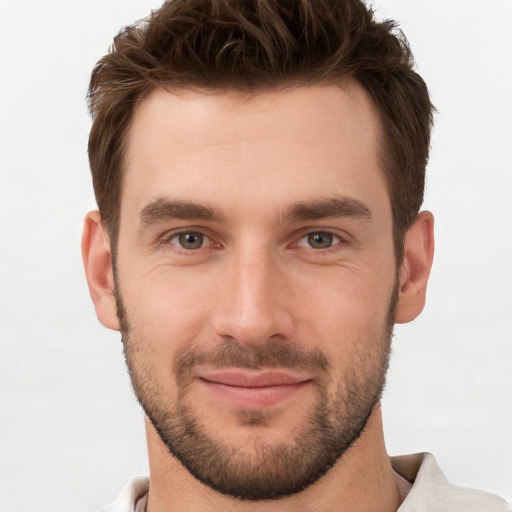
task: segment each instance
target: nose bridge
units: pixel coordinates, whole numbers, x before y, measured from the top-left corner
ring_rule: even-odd
[[[285,299],[282,295],[282,278],[276,255],[270,249],[257,244],[247,244],[238,248],[226,262],[225,275],[226,279],[221,284],[219,305],[215,321],[215,329],[219,335],[231,337],[244,344],[250,345],[261,344],[275,335],[288,336],[291,324],[291,320],[285,306]]]

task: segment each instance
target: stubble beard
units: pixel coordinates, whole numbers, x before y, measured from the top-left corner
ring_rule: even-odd
[[[129,322],[119,292],[115,292],[126,361],[135,395],[155,429],[171,454],[199,481],[222,494],[245,500],[270,500],[298,493],[318,480],[339,460],[361,435],[374,408],[381,398],[388,367],[397,299],[397,291],[395,287],[384,324],[358,343],[360,347],[357,360],[329,394],[327,384],[332,381],[332,367],[326,356],[319,350],[305,351],[297,345],[286,340],[271,341],[259,346],[249,347],[227,339],[216,351],[207,351],[198,346],[186,350],[176,358],[173,371],[178,391],[176,400],[171,401],[153,376],[152,363],[144,352],[144,340],[135,334]],[[205,363],[217,367],[232,367],[256,369],[282,368],[307,370],[319,376],[314,404],[288,442],[273,442],[260,433],[274,419],[272,410],[250,410],[238,409],[235,413],[239,425],[254,429],[254,439],[251,446],[237,446],[227,440],[219,440],[209,434],[207,425],[202,424],[190,403],[186,383],[193,368]]]

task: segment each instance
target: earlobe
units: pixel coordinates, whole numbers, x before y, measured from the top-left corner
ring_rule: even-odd
[[[110,247],[108,239],[102,225],[100,215],[98,211],[93,211],[88,213],[85,219],[82,240],[82,256],[87,280],[90,294],[95,307],[96,313],[99,320],[104,326],[114,330],[120,330],[115,299],[113,291],[114,289],[114,281]]]
[[[419,214],[416,220],[406,234],[404,246],[404,255],[399,274],[399,299],[395,319],[396,323],[406,323],[417,317],[424,308],[427,284],[433,260],[434,248],[434,218],[430,212],[424,211]]]

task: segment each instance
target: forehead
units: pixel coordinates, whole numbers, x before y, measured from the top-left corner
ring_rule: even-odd
[[[308,196],[324,197],[333,194],[355,195],[365,189],[387,194],[383,173],[379,167],[379,145],[380,125],[378,113],[367,93],[358,84],[347,82],[341,85],[313,85],[244,95],[238,92],[215,93],[184,91],[170,92],[160,89],[154,91],[137,107],[127,140],[126,170],[122,194],[122,209],[125,202],[137,203],[140,211],[147,201],[162,196],[209,201],[216,198],[229,197],[233,209],[255,201],[262,194],[279,206],[279,202],[307,200]]]

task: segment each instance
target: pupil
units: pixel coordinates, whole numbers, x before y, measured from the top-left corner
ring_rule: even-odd
[[[179,236],[179,241],[181,246],[187,249],[197,249],[201,247],[203,243],[203,235],[196,233],[186,233]]]
[[[325,232],[317,233],[308,235],[308,242],[312,248],[326,248],[332,246],[333,235]]]

